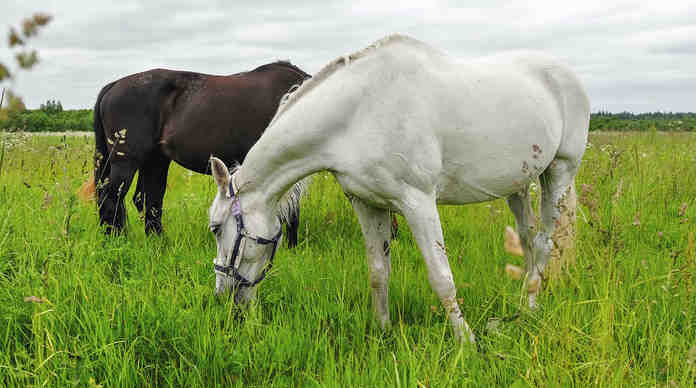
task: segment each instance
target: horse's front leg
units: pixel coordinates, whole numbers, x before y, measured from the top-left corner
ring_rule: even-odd
[[[388,302],[388,285],[391,268],[390,253],[391,223],[389,210],[379,209],[366,204],[359,199],[352,197],[351,202],[359,220],[365,241],[369,270],[369,278],[372,295],[372,300],[376,318],[384,330],[391,326]]]
[[[475,337],[468,324],[463,318],[456,299],[456,289],[445,249],[444,240],[434,193],[430,195],[418,192],[412,192],[407,194],[411,197],[408,203],[416,206],[404,206],[401,210],[405,217],[421,251],[428,270],[428,275],[431,286],[438,296],[444,309],[448,312],[457,340],[461,341],[467,338],[471,343],[475,342]]]
[[[154,232],[160,235],[163,231],[162,224],[162,213],[163,199],[166,191],[168,172],[170,161],[167,157],[158,152],[154,152],[140,169],[139,183],[142,179],[143,185],[143,192],[145,211],[145,231],[148,235]]]

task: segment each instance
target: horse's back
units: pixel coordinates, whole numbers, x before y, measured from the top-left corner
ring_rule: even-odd
[[[128,139],[128,156],[141,162],[154,150],[158,149],[169,158],[192,170],[202,173],[206,172],[208,156],[214,153],[227,161],[240,160],[258,137],[273,112],[269,109],[251,109],[253,105],[262,106],[257,100],[265,100],[255,88],[261,89],[254,73],[248,72],[224,76],[165,69],[153,69],[124,77],[114,82],[112,87],[99,102],[106,135],[113,138],[113,133],[126,127]],[[241,135],[235,144],[228,141],[235,133]],[[254,130],[248,137],[239,131]]]
[[[439,51],[413,39],[402,38],[380,50],[375,62],[353,67],[352,74],[371,73],[370,67],[379,67],[374,76],[367,76],[357,88],[375,87],[380,93],[362,93],[366,101],[374,97],[383,111],[392,109],[397,122],[404,123],[405,111],[419,125],[431,127],[436,135],[451,136],[453,129],[458,136],[470,136],[513,135],[507,130],[511,127],[522,128],[526,126],[532,127],[553,139],[552,143],[559,147],[569,132],[579,133],[581,137],[586,137],[587,128],[566,127],[566,121],[587,121],[589,117],[589,103],[583,88],[576,76],[563,64],[551,56],[539,52],[527,51],[512,52],[456,63]],[[369,117],[374,111],[368,107],[365,111]],[[467,127],[471,131],[460,131]]]
[[[533,53],[514,53],[484,58],[464,63],[455,63],[437,51],[407,41],[386,48],[371,62],[357,63],[350,73],[359,78],[359,74],[375,74],[357,82],[357,89],[369,87],[377,90],[373,93],[360,92],[363,102],[355,115],[353,128],[364,133],[359,136],[370,141],[361,148],[365,171],[374,171],[385,166],[396,175],[393,179],[379,178],[386,182],[402,181],[426,191],[433,187],[440,203],[465,203],[483,201],[506,196],[518,190],[542,173],[559,154],[566,154],[567,159],[582,157],[587,132],[588,104],[582,86],[567,68],[549,56]]]
[[[146,122],[150,125],[157,126],[155,122],[162,114],[162,110],[172,110],[173,100],[172,96],[188,88],[193,84],[200,83],[207,75],[197,73],[164,69],[153,69],[146,71],[129,75],[113,82],[112,86],[100,101],[100,107],[106,119],[120,122],[127,120],[139,127],[143,126],[140,122]],[[121,126],[114,122],[115,128]]]
[[[210,155],[215,155],[229,164],[242,161],[248,151],[259,138],[270,121],[282,96],[291,86],[283,87],[260,72],[248,72],[230,76],[216,76],[207,78],[201,86],[191,91],[177,101],[177,108],[162,128],[161,142],[163,151],[172,159],[187,168],[202,173],[208,173],[208,160]]]

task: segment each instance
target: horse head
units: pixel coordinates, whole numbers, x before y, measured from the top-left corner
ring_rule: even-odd
[[[282,229],[277,217],[265,216],[265,208],[254,206],[252,201],[245,202],[243,194],[235,183],[234,175],[236,168],[230,174],[224,162],[212,156],[210,160],[212,174],[218,187],[217,193],[209,211],[209,226],[216,239],[217,253],[214,262],[216,278],[216,295],[233,294],[236,303],[245,303],[254,298],[257,285],[263,280],[270,269],[282,234]],[[263,237],[255,232],[265,235],[271,230],[275,231],[271,236]],[[243,208],[243,202],[250,204],[248,208]]]

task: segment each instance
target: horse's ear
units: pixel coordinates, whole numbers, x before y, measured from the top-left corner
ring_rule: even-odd
[[[226,194],[228,189],[230,180],[230,175],[226,166],[220,159],[211,156],[210,161],[212,174],[220,190],[221,190]]]

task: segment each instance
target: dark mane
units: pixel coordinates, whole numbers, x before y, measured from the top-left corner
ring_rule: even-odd
[[[312,77],[298,67],[294,65],[288,60],[279,60],[277,61],[262,65],[258,67],[253,70],[254,72],[259,71],[272,70],[272,69],[280,67],[288,69],[303,76],[305,79]]]

